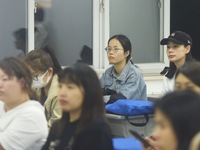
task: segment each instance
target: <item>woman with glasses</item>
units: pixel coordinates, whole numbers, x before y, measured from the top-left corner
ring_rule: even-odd
[[[30,71],[28,67],[22,60],[15,58],[6,58],[0,61],[0,150],[40,150],[44,144],[46,140],[48,134],[48,130],[46,118],[44,113],[44,109],[40,103],[34,100],[30,100],[30,96],[32,95],[32,76]]]
[[[25,61],[31,69],[32,74],[33,78],[33,87],[36,91],[38,95],[39,100],[44,107],[45,107],[45,111],[49,127],[51,127],[52,123],[56,120],[61,117],[61,109],[59,104],[57,100],[57,90],[58,88],[57,73],[61,71],[62,69],[58,61],[55,56],[54,51],[48,46],[46,46],[40,49],[33,50],[27,54]]]
[[[107,97],[109,100],[108,104],[109,103],[119,99],[130,99],[141,100],[145,100],[147,99],[146,92],[146,85],[143,79],[142,75],[139,70],[131,61],[131,51],[132,49],[130,40],[125,36],[123,35],[115,35],[108,40],[108,45],[106,48],[109,63],[113,65],[105,71],[100,80],[104,93]]]

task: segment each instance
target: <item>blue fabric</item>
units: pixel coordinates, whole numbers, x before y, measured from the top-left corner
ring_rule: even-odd
[[[142,143],[141,145],[140,141],[137,140],[132,138],[113,138],[113,144],[114,150],[143,150],[142,147]]]
[[[153,107],[154,103],[153,102],[137,100],[119,100],[111,104],[109,104],[105,106],[106,110],[112,113],[121,115],[125,115],[132,116],[137,115],[152,114],[153,112]]]

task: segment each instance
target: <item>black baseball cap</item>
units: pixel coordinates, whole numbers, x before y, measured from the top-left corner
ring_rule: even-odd
[[[184,44],[184,45],[188,45],[192,46],[192,39],[187,33],[180,31],[176,31],[172,33],[171,33],[168,38],[165,38],[160,41],[160,44],[163,45],[167,45],[169,41],[171,41],[179,45]]]

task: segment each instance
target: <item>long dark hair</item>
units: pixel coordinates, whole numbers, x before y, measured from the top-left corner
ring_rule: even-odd
[[[108,41],[108,45],[109,43],[112,39],[117,39],[120,43],[122,46],[124,50],[124,52],[125,52],[129,51],[129,55],[127,57],[126,62],[128,62],[131,58],[131,54],[132,48],[130,40],[124,35],[120,34],[119,35],[115,35],[111,37]]]
[[[58,61],[54,52],[53,48],[48,45],[46,45],[40,49],[33,50],[27,54],[25,60],[30,67],[34,70],[35,70],[39,71],[44,72],[50,68],[51,66],[53,69],[53,74],[57,74],[58,73],[62,70],[61,66]]]
[[[188,78],[195,84],[200,87],[200,62],[189,62],[187,63],[177,70],[177,72],[175,78],[181,73],[182,74]]]
[[[76,133],[77,134],[81,132],[83,130],[92,122],[96,120],[105,120],[104,109],[103,97],[102,92],[99,81],[97,75],[93,69],[86,65],[80,64],[76,64],[74,65],[66,68],[58,74],[58,79],[59,83],[71,83],[75,84],[79,87],[82,87],[84,90],[84,97],[82,106],[82,110],[80,118],[80,122],[77,128]],[[60,128],[58,130],[60,131],[57,133],[62,134],[63,130],[65,127],[66,123],[70,122],[69,121],[69,113],[67,112],[63,112],[63,115],[59,123]]]
[[[35,95],[34,91],[32,89],[32,76],[30,71],[27,65],[21,60],[17,58],[11,57],[7,57],[9,58],[5,58],[2,60],[0,60],[0,68],[9,78],[16,77],[18,80],[23,79],[24,81],[24,85],[23,83],[22,90],[26,92],[27,92],[30,98],[34,97]]]
[[[176,136],[178,140],[178,150],[188,150],[190,141],[193,136],[199,131],[200,131],[200,118],[199,120],[200,112],[200,99],[199,95],[194,92],[190,90],[183,90],[185,91],[173,92],[169,93],[162,98],[162,99],[155,104],[155,110],[160,110],[170,121],[174,130]]]

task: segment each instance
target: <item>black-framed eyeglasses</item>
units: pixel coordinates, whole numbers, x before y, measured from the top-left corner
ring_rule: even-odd
[[[108,53],[112,51],[115,53],[116,53],[120,50],[124,50],[123,49],[115,47],[114,48],[108,47],[105,48],[105,49],[107,52]]]

